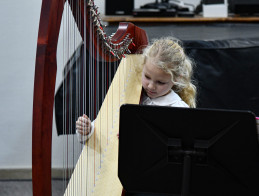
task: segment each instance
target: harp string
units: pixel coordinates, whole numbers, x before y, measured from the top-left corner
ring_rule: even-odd
[[[67,80],[70,78],[66,78],[66,76],[68,72],[69,69],[68,66],[66,66],[68,59],[69,58],[65,58],[68,56],[68,49],[67,45],[68,43],[66,39],[67,39],[68,34],[69,33],[64,31],[64,55],[63,53],[64,62],[66,62],[64,65],[63,81],[64,81],[64,102],[63,100],[64,106],[64,111],[66,112],[68,111],[67,106]],[[67,152],[68,144],[68,135],[67,137],[63,137],[65,138],[64,143],[64,151],[65,149],[64,158],[64,170],[63,168],[64,174],[64,187],[67,184],[66,179],[68,179],[68,150]],[[63,29],[67,31],[68,27],[68,9],[67,4],[65,4],[65,8],[64,23],[65,28]],[[67,119],[65,115],[64,118],[64,122],[63,120],[64,126],[63,124],[65,135],[67,135],[70,133],[67,133],[68,128],[67,127]]]
[[[68,40],[69,40],[68,36],[69,34],[68,32],[64,32],[64,52],[63,57],[65,62],[67,62],[64,65],[63,81],[65,81],[65,82],[64,87],[64,96],[63,96],[65,100],[64,101],[64,110],[65,112],[69,111],[67,107],[68,106],[67,103],[70,104],[69,100],[67,97],[68,85],[68,81],[66,81],[70,79],[68,75],[67,77],[67,74],[69,70],[69,63],[68,58],[69,54]],[[69,166],[69,161],[68,156],[69,158],[68,150],[67,150],[69,146],[68,144],[69,140],[69,137],[68,137],[70,131],[69,128],[69,124],[68,126],[66,115],[63,122],[64,123],[63,128],[64,126],[64,134],[68,136],[66,137],[65,136],[64,147],[65,151],[64,158],[64,182],[66,185],[66,179],[68,179],[69,171],[68,172]],[[69,14],[67,4],[65,4],[65,13],[64,18],[65,18],[64,22],[65,30],[68,31],[69,21]],[[68,63],[68,67],[67,65]]]
[[[65,81],[64,83],[66,69],[65,64],[65,40],[66,39],[62,39],[62,65],[64,66],[62,74],[62,80],[64,85],[63,86],[63,95],[65,95]],[[64,190],[66,186],[65,187],[66,182],[65,181],[66,177],[65,168],[65,157],[66,153],[65,148],[65,138],[64,136],[62,137],[63,141],[63,174],[63,190]],[[65,37],[65,18],[63,13],[62,22],[62,28],[63,38]],[[62,128],[63,126],[63,135],[65,135],[66,125],[65,121],[65,117],[66,115],[61,116],[63,117],[62,121],[63,123]],[[66,107],[65,109],[66,103],[65,105],[66,101],[65,96],[63,96],[63,111],[66,111]],[[66,4],[64,4],[64,11],[62,12],[66,13]],[[64,0],[63,0],[63,4],[64,2]]]
[[[79,85],[76,85],[76,92],[78,92],[79,92],[81,88],[80,77],[81,75],[80,70],[80,63],[82,63],[82,60],[81,62],[76,61],[77,70],[79,70],[76,74],[76,82]],[[79,93],[76,93],[76,103],[79,103],[77,104],[76,105],[76,109],[75,107],[76,113],[75,111],[75,116],[78,117],[81,112],[81,105],[80,98],[78,94]],[[77,14],[75,16],[76,20],[80,22],[78,23],[81,24],[81,18],[79,12],[80,5],[81,1],[75,1],[77,2],[76,5],[72,5],[76,7],[75,9]],[[80,182],[81,175],[78,175],[76,179],[77,183],[75,185],[77,186],[73,188],[75,189],[79,189],[78,182]],[[82,147],[83,146],[78,144],[77,147],[77,153],[78,155],[82,148]],[[74,21],[74,30],[76,33],[76,24]],[[79,32],[81,32],[81,27],[80,25],[78,26]],[[82,40],[78,38],[79,37],[77,36],[74,37],[78,40]],[[77,140],[78,139],[74,137],[75,140]],[[74,141],[76,142],[78,141]],[[76,47],[75,48],[76,50]],[[72,123],[73,125],[73,122]]]

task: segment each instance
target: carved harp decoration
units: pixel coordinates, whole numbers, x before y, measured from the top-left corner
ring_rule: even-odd
[[[37,46],[35,72],[33,110],[32,133],[32,169],[33,195],[38,196],[50,196],[52,191],[51,188],[51,161],[53,110],[57,66],[56,57],[58,40],[64,7],[65,3],[68,3],[73,14],[75,22],[81,35],[85,48],[90,52],[89,45],[93,45],[94,51],[99,52],[98,56],[94,55],[95,59],[99,58],[106,62],[113,61],[130,53],[134,53],[142,46],[147,45],[148,41],[145,32],[131,23],[120,23],[119,27],[115,34],[108,36],[105,34],[97,9],[92,0],[43,0],[42,4],[39,27]],[[138,58],[133,57],[120,68],[119,75],[113,85],[113,90],[122,85],[126,86],[125,82],[122,82],[121,76],[125,76],[125,69],[132,73],[132,69],[128,62],[135,63],[141,63]],[[96,150],[94,146],[103,138],[102,134],[98,134],[98,130],[96,130],[93,137],[83,149],[89,149],[94,155],[105,149]],[[137,86],[136,81],[131,79],[133,82],[133,90]],[[107,112],[110,104],[106,103],[104,106]],[[130,98],[133,93],[125,92],[123,96],[127,94]],[[106,97],[104,102],[108,102],[113,98]],[[77,168],[75,168],[72,178],[75,178]],[[91,195],[86,192],[81,192],[80,195]],[[98,115],[96,121],[99,122],[102,116]],[[74,182],[70,182],[67,187],[71,186]],[[64,194],[70,195],[69,190]],[[85,150],[81,154],[88,154]],[[87,165],[86,172],[90,169]],[[96,35],[91,35],[93,31]],[[85,158],[80,156],[80,160]],[[99,189],[96,194],[100,193]],[[94,128],[98,129],[98,125]],[[113,146],[116,150],[116,145]],[[96,182],[94,180],[94,187]]]

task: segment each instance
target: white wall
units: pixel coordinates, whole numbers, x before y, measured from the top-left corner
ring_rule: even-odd
[[[37,36],[41,2],[37,0],[32,1],[28,0],[24,1],[16,0],[0,0],[0,7],[0,62],[1,69],[0,74],[0,126],[1,131],[0,142],[0,168],[24,168],[31,167],[31,134],[32,104],[33,92],[34,70]]]
[[[0,130],[1,134],[0,139],[0,169],[13,168],[31,168],[32,115],[33,95],[34,72],[38,30],[41,5],[41,0],[0,0],[0,60],[1,69],[0,74]],[[53,125],[53,167],[63,167],[62,158],[62,146],[63,138],[56,135],[55,125]],[[60,85],[62,66],[61,67],[62,57],[60,46],[58,47],[58,64],[57,81],[56,86]],[[96,5],[99,6],[99,11],[104,14],[104,0],[95,0]],[[135,7],[143,4],[147,2],[155,2],[152,0],[135,0]],[[192,0],[198,2],[198,0]],[[191,0],[187,2],[192,2]]]

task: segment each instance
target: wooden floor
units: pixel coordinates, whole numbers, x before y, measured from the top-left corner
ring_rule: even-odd
[[[0,196],[32,196],[32,181],[28,180],[14,180],[16,181],[10,180],[0,180]],[[62,196],[63,194],[63,181],[61,180],[52,180],[52,196]]]

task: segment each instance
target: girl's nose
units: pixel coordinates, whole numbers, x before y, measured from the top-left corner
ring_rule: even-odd
[[[153,82],[151,82],[148,84],[148,88],[151,90],[155,90],[155,86]]]

